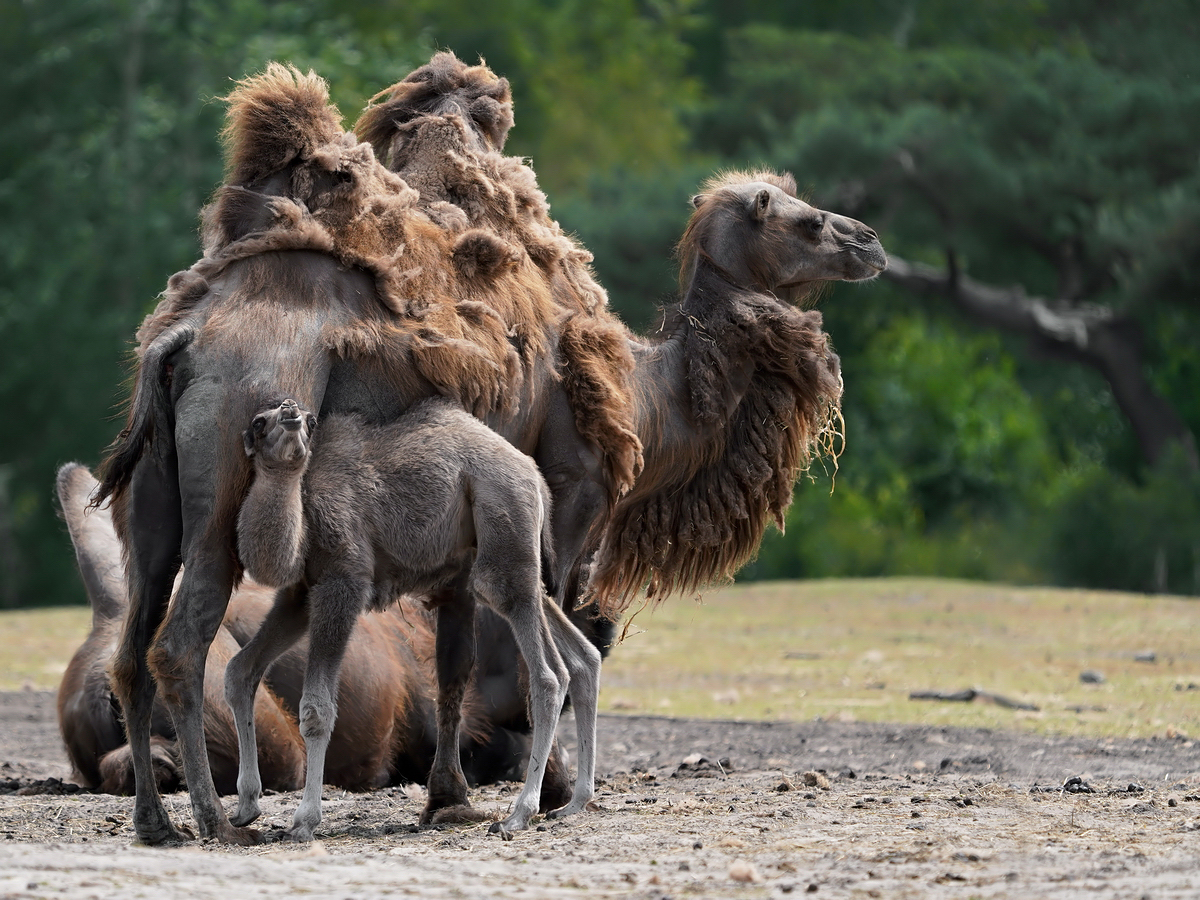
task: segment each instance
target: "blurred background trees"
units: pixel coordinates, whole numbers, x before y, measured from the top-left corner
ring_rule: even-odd
[[[820,467],[798,488],[786,535],[771,537],[747,578],[919,573],[1200,594],[1200,486],[1194,437],[1200,424],[1200,275],[1200,3],[1195,0],[871,0],[498,0],[486,6],[455,0],[256,2],[249,0],[22,0],[0,6],[0,48],[8,71],[0,93],[0,391],[7,423],[0,446],[0,606],[71,602],[79,596],[65,532],[54,515],[53,473],[70,458],[96,464],[114,432],[131,335],[170,273],[195,260],[197,210],[220,179],[220,98],[236,79],[277,58],[314,68],[331,82],[335,100],[351,122],[368,98],[444,47],[486,61],[513,82],[517,120],[508,151],[531,156],[557,217],[589,246],[615,306],[632,326],[647,329],[675,286],[671,249],[688,214],[687,198],[713,169],[764,164],[793,171],[816,203],[869,221],[899,261],[888,281],[836,287],[820,301],[846,373],[847,444],[834,485]]]

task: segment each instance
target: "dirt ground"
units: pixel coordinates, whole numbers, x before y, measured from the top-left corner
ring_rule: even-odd
[[[506,842],[479,825],[416,829],[422,792],[410,786],[360,796],[329,790],[319,841],[309,846],[274,843],[244,850],[203,843],[164,849],[138,846],[129,823],[131,799],[82,793],[56,779],[69,779],[54,720],[53,693],[31,691],[0,694],[0,897],[283,897],[293,893],[341,898],[409,896],[490,898],[629,897],[773,897],[801,893],[827,897],[1071,897],[1200,897],[1200,748],[1187,739],[1138,741],[1053,738],[1018,733],[835,722],[755,723],[602,715],[596,810],[573,819],[540,824]],[[299,799],[296,794],[266,796],[264,828],[286,825]],[[474,805],[500,813],[517,789],[506,785],[473,792]],[[186,794],[166,798],[178,821],[189,821]]]

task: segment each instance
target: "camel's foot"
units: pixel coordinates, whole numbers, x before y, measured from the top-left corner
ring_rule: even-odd
[[[505,841],[509,841],[513,840],[514,835],[512,830],[506,827],[503,822],[495,822],[489,829],[489,834],[496,834],[500,836],[501,840]]]
[[[494,823],[489,829],[490,834],[499,834],[503,840],[511,840],[512,832],[523,830],[528,828],[534,813],[533,808],[525,809],[518,807],[510,816],[502,821]]]
[[[548,819],[560,819],[573,814],[586,810],[590,802],[591,797],[586,799],[575,799],[563,806],[546,814]]]
[[[185,826],[176,827],[172,824],[164,806],[158,801],[151,805],[140,806],[135,802],[133,821],[136,836],[139,842],[151,846],[182,843],[196,839],[194,833]]]
[[[167,821],[160,826],[148,827],[135,823],[135,832],[139,842],[149,846],[158,846],[184,843],[195,840],[195,835],[187,826],[176,827]]]
[[[239,804],[237,809],[230,817],[231,824],[235,826],[245,826],[249,825],[259,818],[261,811],[257,800],[239,800]]]
[[[301,843],[311,843],[314,838],[314,830],[312,826],[307,824],[294,824],[292,828],[285,832],[285,839],[292,842]]]
[[[461,795],[445,793],[436,794],[429,792],[426,804],[419,819],[419,825],[437,824],[439,820],[439,814],[443,811],[453,811],[457,814],[463,814],[462,810],[470,810],[471,806],[464,790]]]
[[[264,839],[262,833],[254,829],[236,826],[227,822],[219,825],[211,836],[221,843],[242,846],[253,846],[263,843]]]
[[[492,816],[482,810],[478,810],[466,804],[442,808],[434,811],[427,822],[422,820],[422,824],[436,825],[445,824],[475,824],[490,820]]]

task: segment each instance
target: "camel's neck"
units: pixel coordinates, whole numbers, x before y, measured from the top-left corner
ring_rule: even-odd
[[[240,511],[237,530],[239,555],[245,568],[256,581],[272,587],[282,587],[295,583],[303,575],[305,530],[302,488],[305,466],[272,466],[256,460],[254,481]]]
[[[797,310],[774,297],[737,288],[701,263],[682,304],[671,316],[664,341],[636,352],[637,428],[644,447],[645,469],[630,493],[618,501],[595,556],[591,586],[606,607],[618,610],[644,587],[654,599],[729,578],[756,553],[768,522],[782,523],[796,477],[833,426],[841,391],[839,363],[828,344],[819,313]]]
[[[669,313],[663,328],[666,337],[659,343],[635,349],[636,425],[644,449],[645,467],[634,492],[657,489],[667,480],[685,478],[698,467],[712,463],[721,454],[734,413],[750,391],[760,361],[745,343],[738,320],[746,317],[745,299],[754,296],[730,283],[718,269],[702,260],[680,304]]]

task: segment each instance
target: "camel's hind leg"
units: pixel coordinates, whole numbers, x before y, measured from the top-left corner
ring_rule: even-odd
[[[359,613],[365,608],[372,585],[367,581],[343,575],[328,577],[312,589],[309,598],[309,656],[299,714],[300,730],[305,742],[307,757],[306,779],[301,803],[297,809],[289,835],[294,841],[312,841],[314,828],[321,822],[321,801],[326,755],[336,717],[337,705],[338,672]]]
[[[233,826],[226,815],[216,790],[208,756],[204,722],[204,686],[208,651],[219,628],[232,591],[234,577],[233,560],[225,541],[215,539],[199,552],[189,555],[185,562],[184,575],[175,599],[150,649],[148,663],[157,680],[174,725],[193,813],[200,837],[212,837],[226,843],[253,844],[261,840],[257,832]]]
[[[554,740],[557,723],[567,691],[568,673],[558,652],[544,610],[546,600],[541,579],[537,521],[522,523],[512,515],[513,506],[507,512],[513,528],[496,528],[495,524],[506,519],[499,515],[486,517],[492,524],[491,530],[480,529],[478,553],[471,575],[471,590],[508,621],[528,671],[529,713],[532,729],[531,747],[525,784],[508,818],[492,826],[490,831],[504,833],[527,828],[531,817],[537,812],[542,783]]]
[[[532,727],[531,749],[525,784],[509,816],[491,827],[493,834],[525,829],[538,808],[542,782],[553,745],[556,727],[567,692],[568,674],[555,646],[542,606],[539,581],[539,591],[505,611],[528,669],[529,683],[529,710]]]
[[[229,662],[225,675],[225,695],[234,717],[238,737],[239,765],[237,781],[238,807],[230,821],[236,826],[246,826],[260,816],[259,800],[262,793],[262,782],[259,768],[255,722],[255,698],[257,689],[270,665],[302,636],[308,624],[305,605],[306,591],[294,586],[281,589],[257,633]]]
[[[145,459],[136,467],[129,490],[129,527],[127,535],[128,573],[130,604],[111,669],[113,689],[121,702],[132,760],[136,789],[133,822],[138,839],[149,845],[192,838],[191,833],[173,826],[158,791],[156,771],[151,745],[151,717],[157,686],[147,663],[147,650],[166,612],[174,577],[179,567],[178,557],[182,528],[178,479],[174,466],[159,467]]]
[[[547,814],[551,818],[558,818],[584,810],[594,795],[596,747],[596,723],[601,665],[601,655],[595,647],[569,619],[556,602],[547,600],[544,606],[550,630],[569,674],[569,692],[576,722],[578,745],[578,768],[573,795],[566,805]]]

